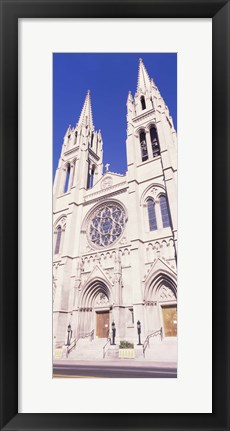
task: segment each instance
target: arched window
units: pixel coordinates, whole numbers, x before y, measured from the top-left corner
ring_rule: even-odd
[[[148,160],[148,153],[146,139],[145,132],[142,131],[140,134],[140,139],[141,153],[142,161],[144,161]]]
[[[146,109],[145,97],[143,96],[141,96],[140,100],[141,101],[142,109],[142,110]]]
[[[152,126],[150,130],[150,136],[152,148],[153,157],[156,157],[160,155],[160,149],[158,136],[157,131],[155,126]]]
[[[94,134],[92,132],[91,139],[91,149],[93,145]]]
[[[64,238],[66,226],[66,215],[63,214],[55,224],[54,227],[53,247],[53,248],[55,256],[56,255],[60,254],[61,252],[62,247],[64,243]]]
[[[68,191],[69,185],[70,169],[70,164],[68,164],[66,170],[66,176],[64,189],[64,193],[66,193]]]
[[[153,100],[151,96],[150,99],[150,100],[152,107],[153,109],[154,107]]]
[[[168,205],[167,201],[166,196],[162,195],[161,197],[160,195],[160,206],[162,218],[163,226],[165,228],[170,226],[170,219]]]
[[[155,209],[155,204],[153,200],[154,199],[148,199],[147,202],[148,215],[149,223],[149,227],[150,231],[158,230],[157,229],[157,225]]]
[[[95,166],[92,166],[91,170],[90,181],[90,188],[94,187],[93,186],[94,178],[95,170]]]
[[[59,254],[61,239],[62,230],[61,226],[58,226],[56,230],[56,239],[55,250],[55,254]]]
[[[74,144],[76,144],[77,140],[78,133],[79,132],[75,131],[75,137]]]
[[[87,184],[87,188],[89,189],[93,187],[94,178],[95,170],[95,165],[92,166],[92,168],[89,164],[88,179]]]
[[[71,187],[73,187],[74,183],[75,172],[76,164],[76,159],[73,163],[72,170],[72,176]]]

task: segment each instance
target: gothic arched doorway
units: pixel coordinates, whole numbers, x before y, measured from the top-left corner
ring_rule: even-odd
[[[158,290],[158,301],[160,309],[160,317],[162,325],[163,331],[165,337],[173,337],[177,336],[177,306],[176,297],[174,292],[171,286],[164,282]]]
[[[93,280],[84,290],[81,297],[79,310],[80,314],[79,319],[79,332],[81,336],[94,330],[94,333],[97,338],[107,338],[109,334],[110,324],[111,299],[110,291],[104,281],[100,280]]]
[[[156,275],[149,285],[146,289],[146,297],[145,301],[146,311],[146,320],[147,332],[149,333],[153,332],[162,328],[164,337],[177,337],[177,306],[176,285],[173,279],[167,275],[163,273]]]

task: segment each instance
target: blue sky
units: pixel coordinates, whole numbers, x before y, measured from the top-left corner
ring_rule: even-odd
[[[90,53],[54,53],[53,58],[53,169],[55,174],[63,142],[63,138],[69,124],[74,127],[79,118],[86,94],[90,88],[94,126],[96,130],[101,129],[104,147],[103,164],[110,163],[110,170],[119,173],[125,173],[127,169],[126,152],[126,102],[129,89],[134,94],[136,90],[139,58],[141,57],[150,76],[155,82],[168,107],[173,119],[175,128],[177,129],[177,55],[173,53],[166,54],[156,53],[118,53],[112,54]]]

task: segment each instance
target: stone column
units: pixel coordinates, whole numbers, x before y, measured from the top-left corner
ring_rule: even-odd
[[[114,321],[116,329],[116,344],[119,344],[121,334],[120,333],[120,329],[122,332],[122,329],[120,323],[120,307],[115,305],[113,308],[112,317],[112,321],[110,325],[110,330],[112,333],[112,322]]]
[[[78,166],[77,159],[76,159],[74,164],[75,166],[74,173],[73,182],[73,186],[76,186],[77,180],[77,174]]]
[[[79,318],[79,309],[74,309],[72,315],[72,324],[73,336],[72,334],[73,339],[78,337],[78,334],[79,330],[78,332]]]

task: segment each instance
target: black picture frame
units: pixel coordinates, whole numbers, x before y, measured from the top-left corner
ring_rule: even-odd
[[[1,0],[1,152],[0,156],[1,168],[1,296],[0,306],[1,326],[1,430],[94,430],[98,429],[173,430],[183,429],[188,430],[230,430],[229,411],[229,312],[229,201],[229,114],[229,54],[230,2],[225,0],[178,0],[120,1],[36,0],[25,1],[19,0]],[[213,193],[213,412],[209,414],[112,414],[18,414],[18,407],[18,238],[18,81],[18,18],[73,18],[109,18],[212,18],[213,28]],[[197,337],[206,336],[201,331]]]

